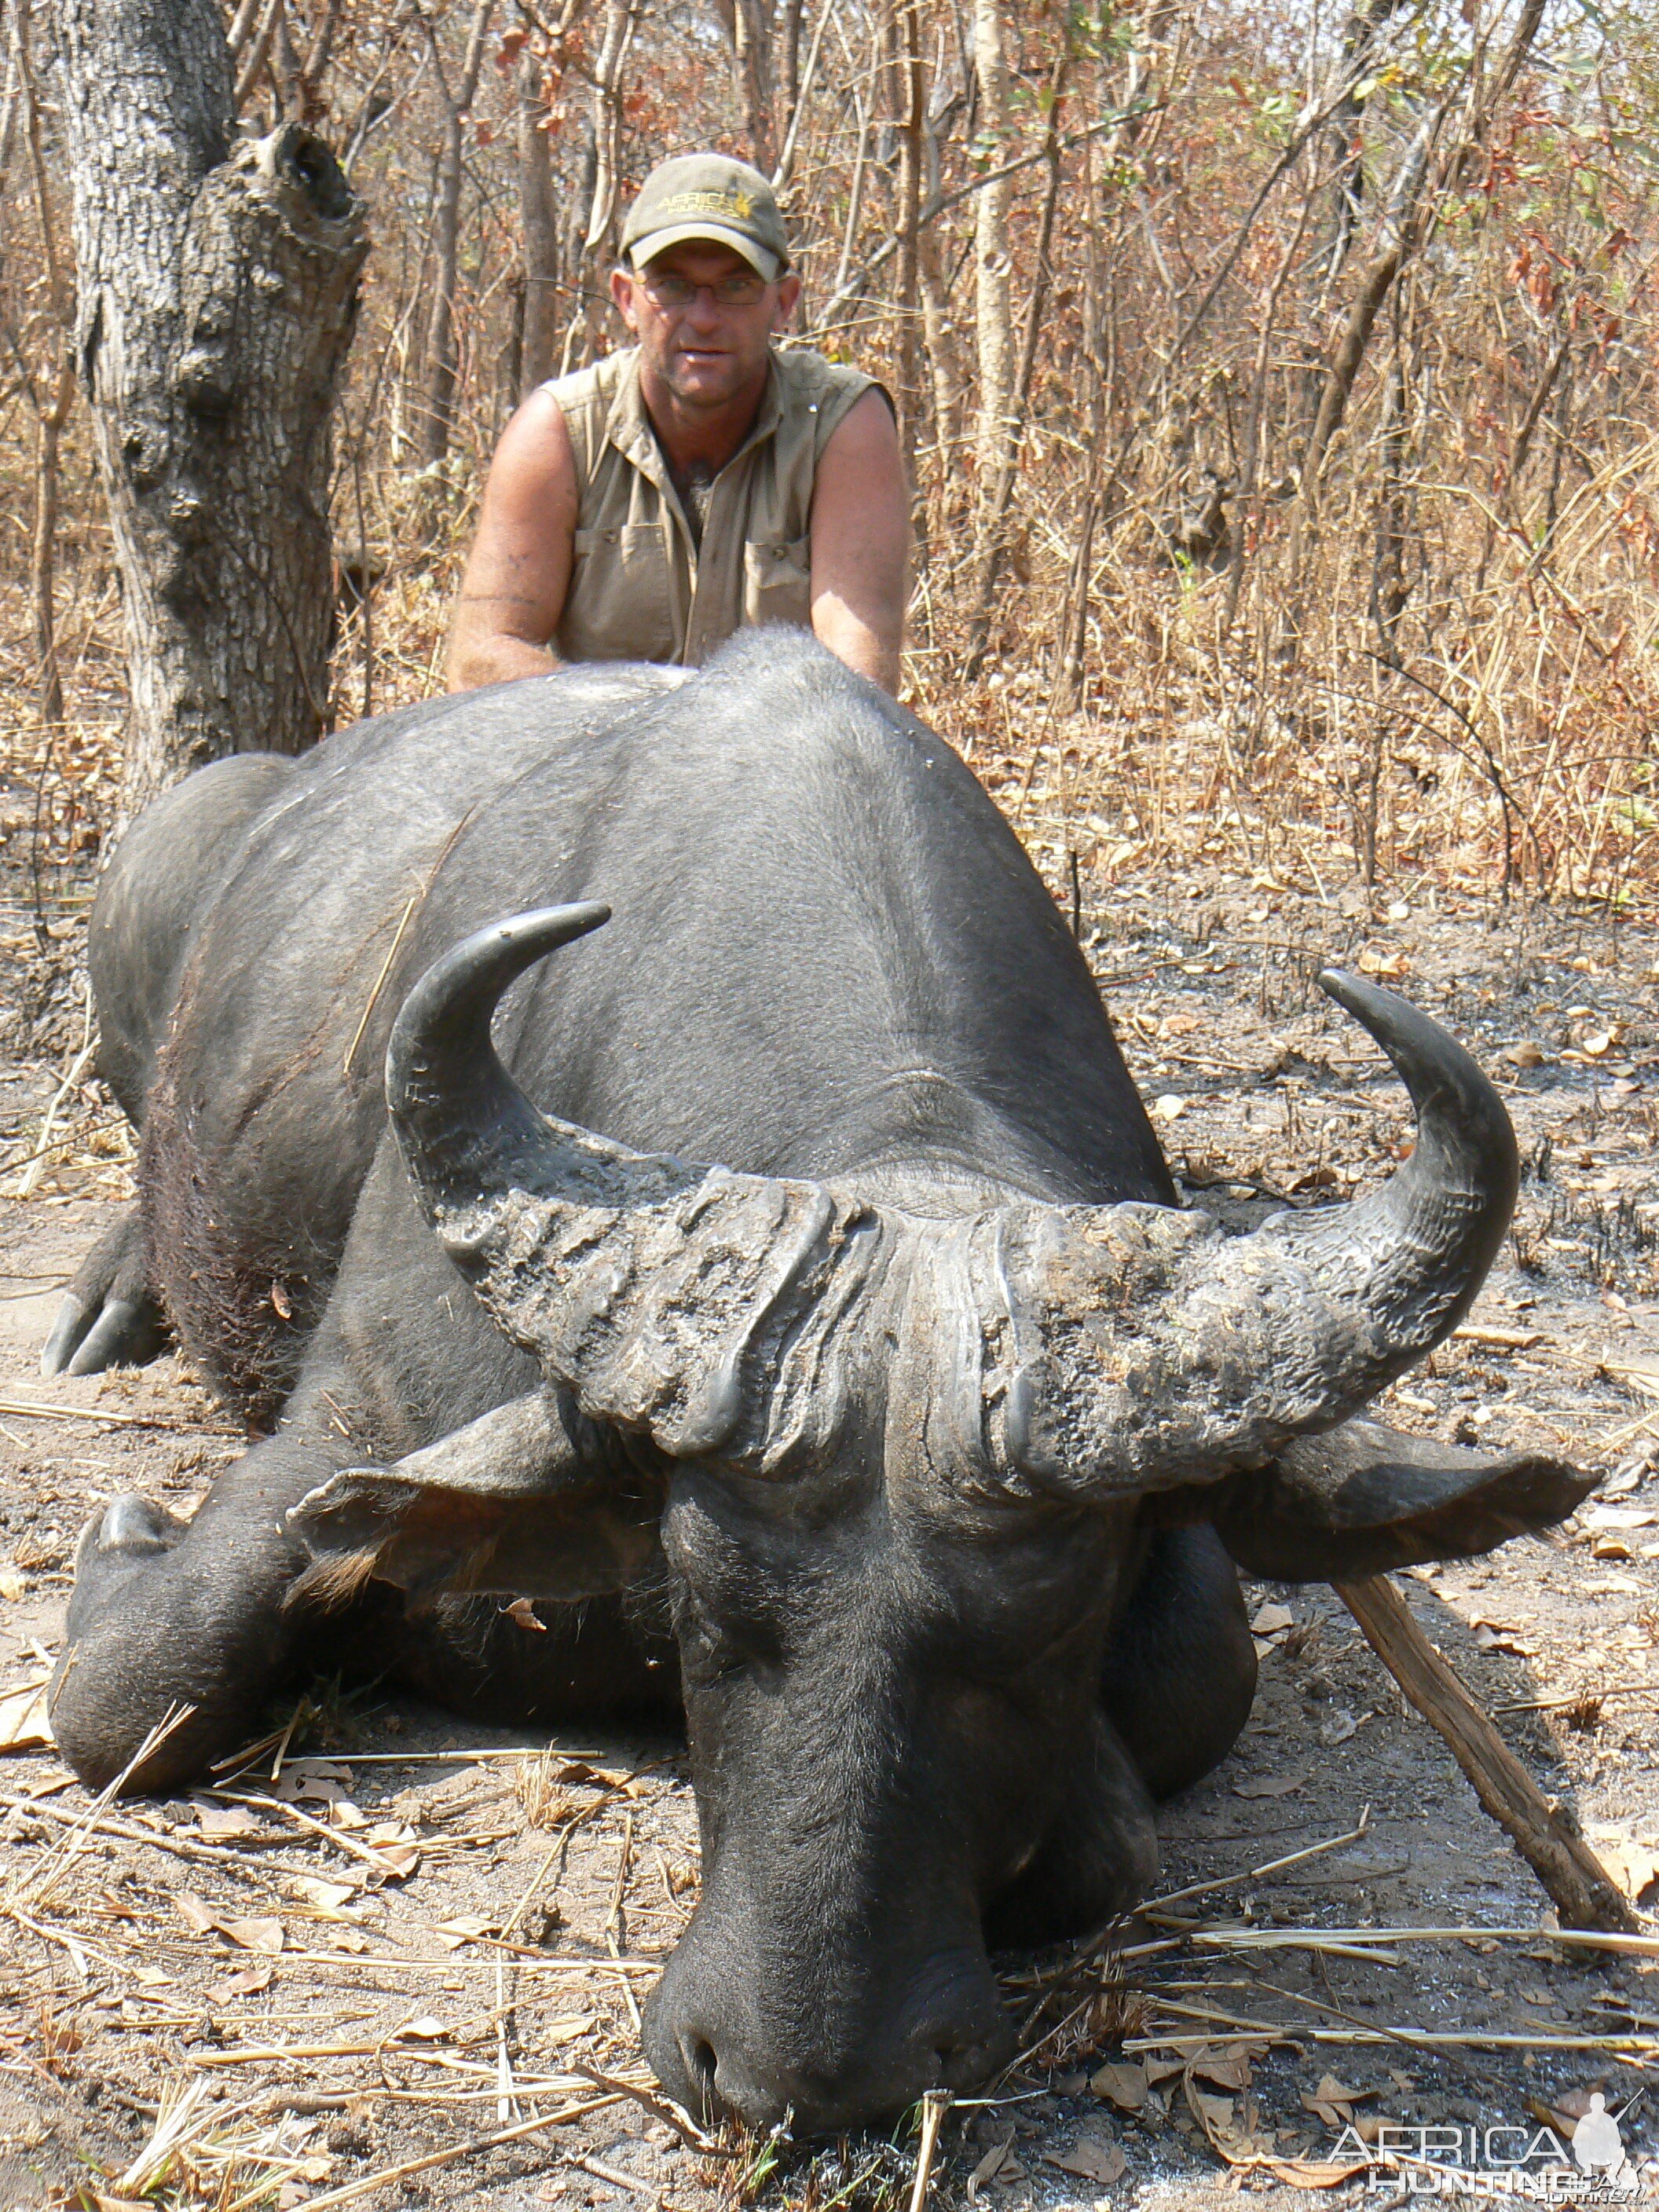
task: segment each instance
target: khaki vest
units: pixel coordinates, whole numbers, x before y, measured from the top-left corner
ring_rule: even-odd
[[[580,662],[626,659],[696,665],[743,625],[780,621],[811,627],[810,514],[817,462],[830,435],[873,380],[804,349],[774,352],[767,389],[752,431],[711,485],[699,553],[640,393],[638,348],[618,352],[546,386],[564,414],[574,456],[580,500],[571,580],[554,642],[562,659]]]

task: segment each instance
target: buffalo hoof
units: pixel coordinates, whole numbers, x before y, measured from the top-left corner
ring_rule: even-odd
[[[165,1611],[160,1590],[148,1587],[185,1533],[186,1525],[139,1494],[115,1498],[84,1529],[76,1551],[75,1580],[67,1613],[64,1646],[48,1690],[48,1707],[59,1753],[88,1787],[100,1790],[118,1782],[123,1795],[181,1788],[225,1747],[211,1712],[196,1711],[198,1699],[189,1684],[170,1692],[155,1683],[149,1647]]]
[[[137,1208],[128,1208],[94,1247],[60,1304],[55,1324],[40,1356],[41,1370],[46,1376],[88,1375],[115,1366],[143,1364],[156,1356],[166,1340],[167,1330],[160,1306],[149,1288],[148,1255]]]
[[[84,1528],[76,1550],[74,1586],[69,1604],[66,1628],[70,1639],[83,1636],[107,1615],[112,1603],[148,1561],[170,1552],[183,1535],[185,1525],[140,1494],[128,1493],[116,1498]]]

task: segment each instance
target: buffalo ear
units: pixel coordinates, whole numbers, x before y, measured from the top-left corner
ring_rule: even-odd
[[[1482,1453],[1396,1432],[1378,1423],[1354,1419],[1321,1436],[1297,1439],[1262,1469],[1231,1477],[1209,1492],[1206,1512],[1231,1557],[1249,1574],[1261,1579],[1351,1581],[1421,1562],[1476,1556],[1520,1534],[1544,1529],[1566,1517],[1595,1486],[1595,1479],[1559,1461],[1530,1452]]]
[[[620,1492],[615,1478],[602,1464],[583,1462],[560,1406],[539,1391],[496,1409],[390,1467],[344,1469],[307,1494],[287,1516],[287,1528],[312,1554],[313,1564],[294,1587],[291,1602],[341,1603],[369,1579],[387,1582],[412,1594],[484,1592],[571,1601],[617,1591],[637,1576],[656,1543],[657,1502]]]

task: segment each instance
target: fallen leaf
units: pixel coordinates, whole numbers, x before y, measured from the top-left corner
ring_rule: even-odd
[[[1520,1069],[1532,1069],[1546,1064],[1547,1056],[1537,1041],[1525,1038],[1503,1051],[1502,1057],[1508,1062]]]
[[[250,1836],[264,1832],[262,1824],[245,1808],[236,1805],[223,1806],[203,1803],[195,1807],[201,1834],[205,1838],[218,1839]]]
[[[192,1893],[183,1892],[176,1894],[173,1900],[175,1908],[186,1924],[195,1932],[203,1934],[214,1931],[217,1924],[216,1917],[202,1899]]]
[[[1266,2054],[1267,2045],[1258,2041],[1241,2040],[1200,2046],[1189,2061],[1187,2072],[1214,2087],[1240,2092],[1250,2087],[1253,2063]]]
[[[500,1923],[498,1917],[481,1915],[460,1915],[437,1923],[437,1931],[445,1948],[453,1950],[465,1943],[497,1934]]]
[[[1279,2160],[1266,2157],[1255,2163],[1288,2186],[1319,2190],[1334,2189],[1372,2169],[1369,2160],[1331,2161],[1304,2159]]]
[[[1403,951],[1369,943],[1359,951],[1356,963],[1360,972],[1368,975],[1395,979],[1411,973],[1411,962]]]
[[[1318,2117],[1334,2130],[1352,2124],[1354,2104],[1374,2099],[1378,2094],[1375,2089],[1349,2089],[1335,2076],[1328,2073],[1322,2077],[1316,2092],[1301,2094],[1301,2101],[1304,2108]]]
[[[21,1601],[25,1595],[27,1586],[25,1577],[13,1565],[0,1565],[0,1598],[14,1603]]]
[[[636,1794],[642,1791],[645,1785],[624,1771],[599,1768],[582,1759],[570,1759],[559,1767],[550,1778],[553,1783],[563,1786],[586,1786]]]
[[[1638,1902],[1659,1880],[1659,1853],[1652,1847],[1616,1832],[1591,1832],[1590,1841],[1596,1856],[1630,1899]]]
[[[274,1917],[227,1917],[216,1920],[214,1924],[228,1940],[240,1948],[267,1954],[276,1954],[283,1950],[286,1938],[282,1922]]]
[[[1570,2136],[1577,2122],[1588,2116],[1591,2109],[1590,2099],[1594,2093],[1587,2087],[1575,2086],[1555,2095],[1550,2119],[1547,2124],[1565,2121],[1565,2133]]]
[[[1290,1631],[1295,1626],[1295,1615],[1290,1608],[1281,1604],[1270,1601],[1262,1603],[1249,1624],[1252,1634],[1260,1637],[1271,1638]]]
[[[1341,1178],[1337,1170],[1328,1164],[1322,1164],[1297,1176],[1288,1187],[1293,1194],[1340,1188]]]
[[[41,1682],[29,1685],[0,1697],[0,1753],[8,1753],[52,1746],[53,1741],[46,1705],[47,1685]]]
[[[1309,1771],[1306,1768],[1299,1768],[1273,1775],[1251,1778],[1233,1784],[1233,1794],[1245,1799],[1280,1798],[1294,1793],[1307,1781]]]
[[[391,1821],[374,1824],[363,1831],[362,1841],[374,1849],[383,1870],[402,1879],[419,1869],[420,1852],[413,1830],[403,1822]]]
[[[295,1876],[289,1883],[289,1892],[322,1917],[332,1919],[348,1919],[355,1917],[344,1910],[359,1892],[356,1883],[331,1881],[309,1876]]]
[[[419,2041],[439,2041],[447,2039],[450,2032],[447,2025],[433,2016],[421,2016],[404,2024],[397,2033],[396,2039]]]
[[[240,1970],[208,1988],[205,1993],[210,2001],[216,2004],[222,2004],[234,1998],[260,1994],[270,1988],[275,1978],[275,1970],[268,1965]]]
[[[324,1929],[324,1940],[331,1948],[347,1953],[358,1954],[368,1950],[368,1940],[360,1930],[350,1925],[331,1925]]]
[[[275,1794],[285,1802],[333,1804],[346,1795],[353,1778],[350,1767],[342,1762],[314,1759],[304,1759],[286,1763],[274,1787]]]
[[[1272,2140],[1259,2132],[1255,2106],[1247,2092],[1236,2106],[1233,2097],[1208,2094],[1196,2087],[1189,2071],[1182,2081],[1185,2100],[1212,2149],[1230,2166],[1256,2164],[1271,2154]]]
[[[392,1820],[374,1823],[364,1832],[362,1840],[371,1846],[380,1848],[401,1842],[415,1841],[415,1832],[406,1822]]]
[[[175,1908],[189,1927],[197,1933],[216,1932],[242,1948],[272,1954],[282,1951],[285,1938],[281,1921],[273,1917],[227,1917],[216,1914],[198,1895],[185,1891],[174,1896]]]
[[[1155,2054],[1148,2054],[1142,2061],[1149,2086],[1152,2088],[1184,2071],[1186,2062],[1184,2057],[1161,2057]]]
[[[1355,2089],[1346,2087],[1338,2077],[1328,2073],[1323,2075],[1315,2094],[1322,2100],[1350,2105],[1374,2100],[1379,2093],[1374,2089]]]
[[[1115,2062],[1103,2064],[1091,2076],[1090,2086],[1095,2094],[1114,2104],[1119,2110],[1132,2113],[1140,2111],[1146,2100],[1149,2085],[1146,2068],[1139,2063]]]
[[[1103,2185],[1109,2185],[1119,2179],[1126,2170],[1127,2161],[1121,2147],[1107,2139],[1081,2135],[1069,2152],[1042,2154],[1045,2162],[1062,2171]]]
[[[1631,1530],[1659,1525],[1659,1511],[1652,1507],[1620,1507],[1596,1502],[1580,1509],[1577,1517],[1583,1527],[1594,1530],[1613,1529]]]
[[[1188,1103],[1184,1097],[1176,1094],[1163,1094],[1153,1102],[1152,1111],[1154,1118],[1167,1124],[1180,1117],[1185,1110]]]
[[[1475,1616],[1470,1623],[1477,1649],[1522,1656],[1534,1656],[1536,1648],[1522,1641],[1515,1625]]]
[[[596,2015],[584,2014],[553,2019],[537,2030],[538,2045],[559,2045],[576,2039],[591,2030],[596,2025]]]
[[[970,2203],[976,2200],[978,2190],[996,2177],[1001,2170],[1010,2154],[1012,2141],[994,2144],[979,2161],[969,2178],[967,2186],[967,2195]]]
[[[1319,1730],[1319,1741],[1326,1747],[1334,1747],[1347,1741],[1356,1734],[1361,1723],[1346,1709],[1340,1709]]]

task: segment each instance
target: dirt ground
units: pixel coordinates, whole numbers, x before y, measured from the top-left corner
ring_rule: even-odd
[[[547,1748],[364,1689],[323,1685],[223,1789],[101,1815],[44,1747],[0,1760],[0,2205],[478,2203],[700,2207],[720,2199],[886,2208],[908,2201],[915,2127],[823,2148],[729,2141],[708,2156],[650,2109],[636,2010],[696,1896],[696,1823],[675,1743],[574,1731]],[[1533,1440],[1604,1472],[1597,1495],[1564,1530],[1479,1562],[1399,1578],[1417,1617],[1634,1895],[1659,1869],[1654,1718],[1659,1692],[1659,943],[1604,916],[1340,894],[1215,873],[1200,881],[1096,887],[1084,933],[1131,1063],[1192,1198],[1242,1224],[1277,1203],[1323,1202],[1384,1174],[1409,1132],[1403,1093],[1367,1040],[1310,985],[1326,959],[1390,979],[1467,1040],[1504,1089],[1529,1166],[1512,1239],[1467,1327],[1380,1408],[1400,1426],[1492,1445]],[[1554,1940],[1546,1898],[1425,1723],[1407,1710],[1329,1588],[1261,1585],[1249,1592],[1263,1650],[1262,1688],[1249,1729],[1221,1770],[1164,1812],[1164,1893],[1206,1887],[1137,1919],[1109,1958],[1001,1960],[1029,2057],[985,2101],[945,2115],[932,2181],[937,2206],[1186,2206],[1244,2188],[1272,2204],[1406,2202],[1401,2178],[1361,2164],[1380,2127],[1441,2130],[1427,2148],[1443,2171],[1511,2160],[1548,2125],[1565,2139],[1600,2089],[1633,2157],[1659,2151],[1659,1957],[1600,1953]],[[186,1510],[240,1443],[174,1357],[139,1373],[48,1385],[35,1364],[58,1291],[125,1187],[119,1133],[105,1133],[0,1212],[0,1711],[14,1740],[58,1638],[77,1531],[110,1494],[134,1486]],[[67,909],[49,990],[26,917],[5,916],[17,1054],[0,1070],[0,1133],[14,1165],[27,1157],[78,1039]],[[77,1128],[96,1132],[112,1109],[83,1084],[65,1103]],[[434,2163],[356,2191],[374,2176],[430,2154]]]

